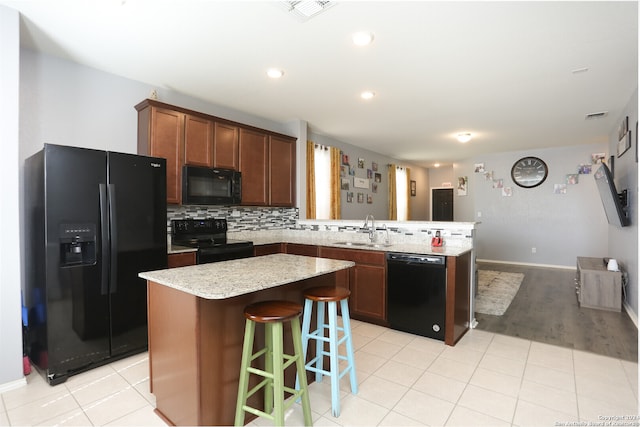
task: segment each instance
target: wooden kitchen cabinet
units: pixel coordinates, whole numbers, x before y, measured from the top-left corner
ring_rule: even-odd
[[[290,207],[295,205],[295,183],[296,169],[295,171],[296,158],[295,141],[290,140],[273,136],[270,136],[269,145],[269,206],[285,206]]]
[[[264,133],[248,129],[241,128],[239,139],[239,169],[242,174],[242,204],[257,206],[294,206],[295,202],[295,140],[269,136]]]
[[[329,247],[319,247],[319,257],[355,261],[355,266],[350,270],[349,285],[351,292],[349,302],[350,316],[355,319],[386,326],[387,325],[386,304],[387,297],[386,286],[386,257],[384,252],[364,250],[353,250]]]
[[[268,163],[269,157],[268,144],[269,140],[266,134],[252,130],[241,128],[239,142],[239,169],[242,174],[242,205],[259,206],[267,206],[269,201],[268,184]]]
[[[272,206],[291,207],[295,206],[296,156],[296,138],[244,125],[206,114],[170,105],[154,100],[147,99],[135,106],[138,113],[138,154],[160,157],[167,159],[167,202],[171,204],[182,204],[182,166],[187,165],[230,169],[242,172],[242,204],[250,206]]]
[[[194,265],[196,264],[196,253],[194,250],[193,252],[189,252],[170,254],[168,256],[168,268],[173,268]]]
[[[300,244],[290,243],[286,243],[286,253],[291,254],[317,257],[319,252],[319,247],[314,245]]]
[[[614,311],[621,311],[622,301],[622,273],[608,270],[602,258],[577,257],[576,290],[580,307],[593,308]]]
[[[445,344],[454,346],[469,329],[470,325],[469,320],[471,316],[470,302],[471,294],[470,279],[472,258],[471,257],[471,250],[458,256],[447,256],[446,264],[447,268],[446,307],[445,324]]]
[[[214,127],[213,158],[213,167],[220,168],[239,170],[239,128],[233,125],[217,122],[215,122]]]
[[[146,100],[135,106],[138,113],[138,154],[166,158],[167,192],[167,203],[174,204],[181,204],[182,174],[182,166],[184,162],[184,124],[185,114],[180,112],[158,106],[152,100]]]
[[[268,255],[272,254],[283,253],[283,249],[284,243],[276,243],[272,244],[254,245],[254,255],[257,256]]]
[[[185,114],[184,124],[185,164],[195,166],[206,167],[213,168],[213,145],[214,123],[210,120],[193,115]]]

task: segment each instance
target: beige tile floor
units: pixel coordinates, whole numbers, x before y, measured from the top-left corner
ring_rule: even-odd
[[[473,329],[453,348],[440,342],[361,322],[352,321],[359,388],[358,395],[351,395],[347,375],[341,382],[341,416],[335,419],[331,414],[329,381],[310,384],[314,425],[410,426],[414,425],[481,426],[553,426],[606,421],[605,417],[629,417],[627,425],[638,425],[638,364],[630,362]],[[2,394],[0,401],[0,426],[43,425],[144,426],[165,425],[154,413],[154,398],[148,391],[148,354],[140,354],[70,378],[66,383],[51,388],[35,371],[27,377],[28,385]],[[288,414],[287,425],[300,425],[303,419],[297,403]],[[270,425],[262,419],[252,421],[253,426]]]

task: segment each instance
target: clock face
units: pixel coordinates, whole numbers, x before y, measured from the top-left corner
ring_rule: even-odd
[[[548,173],[548,169],[546,163],[540,159],[535,157],[524,157],[516,162],[513,166],[511,172],[511,176],[514,182],[519,186],[526,188],[533,188],[543,183],[547,177]]]

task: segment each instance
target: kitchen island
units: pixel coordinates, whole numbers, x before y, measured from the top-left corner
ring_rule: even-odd
[[[336,286],[338,273],[353,266],[354,262],[286,254],[276,254],[265,256],[140,273],[148,283],[149,348],[150,382],[151,392],[156,396],[156,412],[167,422],[173,425],[233,425],[245,321],[243,313],[244,307],[254,302],[273,299],[285,299],[302,303],[304,289],[316,286]],[[292,352],[290,333],[285,326],[285,352]],[[291,387],[295,380],[293,370],[284,379]],[[262,396],[257,392],[252,406],[259,405]],[[263,338],[258,332],[255,339],[261,346]],[[344,275],[341,275],[340,285],[344,286]]]

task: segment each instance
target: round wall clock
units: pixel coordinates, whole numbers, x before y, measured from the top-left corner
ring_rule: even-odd
[[[548,167],[544,161],[536,157],[525,157],[515,162],[511,170],[511,175],[512,179],[518,186],[526,188],[533,188],[543,183],[547,177],[548,173]]]

